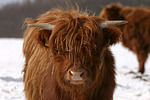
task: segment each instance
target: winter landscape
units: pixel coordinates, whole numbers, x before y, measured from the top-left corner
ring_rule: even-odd
[[[117,45],[111,47],[111,48],[116,60],[116,70],[117,74],[116,75],[117,87],[115,91],[114,98],[114,100],[150,100],[150,56],[146,63],[146,71],[144,75],[141,75],[137,73],[138,65],[138,63],[135,55],[127,49],[123,47],[122,46],[121,44],[117,44]],[[24,92],[23,91],[24,85],[22,81],[23,74],[22,71],[24,64],[24,59],[22,51],[23,39],[19,39],[11,38],[13,39],[4,38],[0,38],[0,100],[25,100]],[[131,71],[136,73],[128,73],[131,72]]]
[[[117,86],[114,95],[114,100],[150,100],[150,53],[145,66],[146,70],[146,72],[142,75],[138,73],[137,74],[138,68],[138,62],[136,56],[131,52],[128,49],[124,48],[120,43],[116,45],[115,45],[110,48],[112,51],[114,55],[116,62],[116,78]],[[26,100],[25,97],[23,90],[24,89],[23,78],[23,74],[22,72],[24,64],[24,59],[22,51],[23,41],[23,39],[11,38],[0,38],[0,100]],[[16,2],[22,3],[23,0],[1,0],[0,3],[0,9],[7,4],[13,3]]]

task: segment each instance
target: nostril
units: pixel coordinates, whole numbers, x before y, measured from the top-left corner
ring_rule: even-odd
[[[85,75],[84,71],[71,71],[71,69],[68,73],[68,79],[71,79],[71,81],[82,81],[83,79],[84,73]]]
[[[80,77],[83,77],[84,72],[83,71],[80,73]]]
[[[70,76],[72,77],[73,76],[73,72],[71,71],[69,71]]]
[[[69,71],[70,78],[71,77],[83,77],[84,72],[82,71],[83,72],[79,72]]]

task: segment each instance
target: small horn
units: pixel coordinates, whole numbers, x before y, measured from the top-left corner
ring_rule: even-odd
[[[56,25],[52,25],[47,23],[36,23],[34,24],[28,24],[28,27],[32,27],[41,28],[47,30],[53,30],[55,26]]]
[[[129,22],[124,20],[122,21],[105,21],[100,24],[101,29],[102,28],[106,28],[110,26],[115,26],[122,25],[127,23]]]

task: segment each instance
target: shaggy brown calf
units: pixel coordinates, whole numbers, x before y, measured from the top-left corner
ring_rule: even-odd
[[[98,17],[89,17],[87,13],[81,13],[75,10],[65,11],[55,9],[43,14],[36,20],[32,19],[27,19],[26,22],[28,25],[24,38],[23,50],[26,61],[24,69],[24,75],[25,93],[27,100],[113,100],[113,93],[116,85],[115,80],[115,73],[114,58],[111,52],[108,47],[118,42],[121,34],[120,30],[112,25],[118,25],[126,23],[125,21],[110,22]]]
[[[135,8],[125,7],[121,6],[123,5],[117,4],[111,4],[104,8],[100,14],[100,16],[109,20],[127,20],[129,23],[120,27],[123,33],[123,37],[122,42],[124,46],[128,48],[136,54],[138,59],[139,65],[139,71],[140,73],[144,73],[145,69],[144,67],[146,60],[148,56],[148,53],[150,53],[150,8],[140,7]]]

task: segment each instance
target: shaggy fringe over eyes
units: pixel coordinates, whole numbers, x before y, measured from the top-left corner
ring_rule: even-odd
[[[82,49],[83,45],[91,46],[92,48],[96,48],[96,46],[95,41],[99,41],[97,40],[99,39],[95,40],[94,41],[94,37],[100,35],[98,32],[99,25],[94,18],[95,17],[88,17],[88,14],[85,13],[81,14],[77,11],[75,11],[73,10],[68,13],[63,13],[57,18],[56,23],[57,23],[55,28],[54,29],[50,38],[51,44],[53,44],[53,48],[55,48],[55,51],[62,52],[68,52],[70,57],[72,58],[71,54],[76,55],[80,54]],[[88,54],[90,54],[91,51],[90,50]],[[102,40],[98,42],[101,43]],[[92,44],[91,42],[92,40]]]

